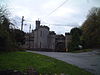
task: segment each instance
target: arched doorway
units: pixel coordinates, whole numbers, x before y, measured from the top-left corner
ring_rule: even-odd
[[[65,43],[63,42],[58,42],[57,44],[56,42],[56,47],[55,47],[57,52],[65,52]]]

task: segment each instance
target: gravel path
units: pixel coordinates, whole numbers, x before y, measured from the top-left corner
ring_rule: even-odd
[[[28,51],[26,52],[31,52],[40,54],[52,57],[66,62],[72,64],[73,64],[88,71],[94,73],[96,75],[100,75],[100,52],[98,51],[89,52],[79,53],[66,53],[62,52],[64,53],[60,52],[46,52],[32,51]]]

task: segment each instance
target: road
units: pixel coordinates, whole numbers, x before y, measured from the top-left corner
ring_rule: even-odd
[[[31,52],[40,54],[48,56],[55,58],[59,60],[61,60],[68,63],[75,65],[86,70],[95,74],[96,75],[100,75],[100,52],[98,51],[87,52],[81,53],[72,53],[58,52],[46,52],[32,51],[28,51],[26,52]]]

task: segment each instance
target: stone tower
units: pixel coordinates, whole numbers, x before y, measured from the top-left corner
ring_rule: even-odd
[[[36,28],[37,30],[40,26],[40,21],[38,20],[36,20]]]

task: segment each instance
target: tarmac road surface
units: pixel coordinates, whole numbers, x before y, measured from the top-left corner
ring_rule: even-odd
[[[97,50],[91,52],[77,53],[72,53],[58,52],[49,52],[35,51],[31,51],[27,50],[27,52],[31,52],[40,54],[52,57],[66,62],[72,64],[73,64],[88,71],[94,73],[96,75],[100,75],[100,50],[95,51]]]

